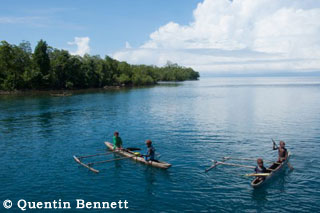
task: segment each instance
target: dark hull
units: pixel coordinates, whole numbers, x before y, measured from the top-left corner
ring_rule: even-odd
[[[264,179],[259,179],[258,177],[254,179],[251,183],[251,185],[253,188],[257,188],[263,186],[261,185],[265,185],[268,182],[279,173],[284,169],[289,161],[291,155],[289,151],[288,156],[288,158],[283,162],[281,164],[277,163],[273,163],[268,169],[270,169],[273,171],[269,171],[267,172],[271,174]]]

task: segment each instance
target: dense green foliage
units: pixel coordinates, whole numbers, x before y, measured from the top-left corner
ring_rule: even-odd
[[[45,89],[69,89],[92,88],[100,88],[106,86],[123,86],[152,85],[159,81],[174,81],[197,80],[200,74],[191,68],[185,68],[169,62],[163,67],[140,65],[131,65],[125,62],[118,61],[108,56],[103,59],[98,56],[83,55],[83,57],[71,55],[68,51],[50,48],[45,41],[40,40],[35,48],[33,53],[29,42],[24,41],[19,45],[12,45],[3,40],[0,44],[0,90]]]

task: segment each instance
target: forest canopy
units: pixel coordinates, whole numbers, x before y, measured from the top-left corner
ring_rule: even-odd
[[[0,90],[18,90],[33,89],[37,90],[60,89],[72,89],[101,88],[107,86],[133,86],[150,85],[155,84],[160,81],[174,81],[197,80],[199,77],[199,73],[190,68],[183,67],[171,62],[162,67],[143,65],[132,65],[125,62],[121,62],[107,56],[103,59],[99,56],[91,56],[87,54],[82,57],[77,55],[72,55],[67,51],[50,47],[45,41],[41,40],[37,43],[33,53],[30,42],[24,41],[17,45],[10,44],[5,41],[1,41],[0,46]]]

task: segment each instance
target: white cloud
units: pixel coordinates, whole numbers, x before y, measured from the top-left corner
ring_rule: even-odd
[[[11,16],[7,16],[5,17],[0,17],[0,24],[14,24],[23,25],[27,25],[35,27],[46,27],[47,25],[48,20],[46,17],[34,16],[25,16],[17,17]]]
[[[254,72],[261,70],[280,71],[295,71],[320,70],[320,3],[316,0],[241,0],[205,0],[193,11],[194,21],[185,26],[172,22],[160,27],[157,31],[150,34],[150,39],[138,48],[126,49],[114,53],[113,57],[119,60],[125,60],[131,63],[142,63],[162,65],[168,60],[205,72],[231,72],[235,73]]]
[[[24,24],[29,22],[30,21],[37,20],[40,18],[38,17],[0,17],[0,23],[3,24],[16,24],[16,23],[20,24]]]
[[[54,14],[59,12],[72,10],[71,9],[55,8],[51,8],[47,9],[41,9],[26,11],[22,11],[21,13],[33,14],[30,16],[31,15],[17,16],[0,16],[0,25],[18,25],[23,27],[23,28],[27,27],[38,28],[43,28],[64,29],[68,29],[68,30],[72,29],[76,30],[83,29],[83,26],[77,24],[71,23],[61,19],[57,18],[54,17]]]
[[[132,48],[129,42],[127,41],[126,40],[125,47],[127,49],[131,49]]]
[[[75,55],[79,55],[82,56],[87,53],[90,53],[90,49],[89,44],[90,38],[88,37],[75,37],[73,42],[68,42],[69,45],[75,45],[77,46],[77,50],[75,52],[71,52],[71,54]]]

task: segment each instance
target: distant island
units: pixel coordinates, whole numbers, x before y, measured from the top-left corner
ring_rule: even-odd
[[[41,40],[37,43],[33,53],[30,42],[24,41],[17,45],[10,44],[5,41],[1,41],[0,46],[0,90],[4,91],[23,90],[57,90],[80,89],[126,86],[134,86],[153,85],[160,81],[174,81],[197,80],[200,74],[191,68],[182,67],[177,64],[169,62],[162,67],[143,65],[132,65],[125,62],[121,62],[107,56],[103,59],[99,56],[91,56],[87,54],[82,57],[77,55],[72,55],[67,51],[50,47],[45,41]]]

